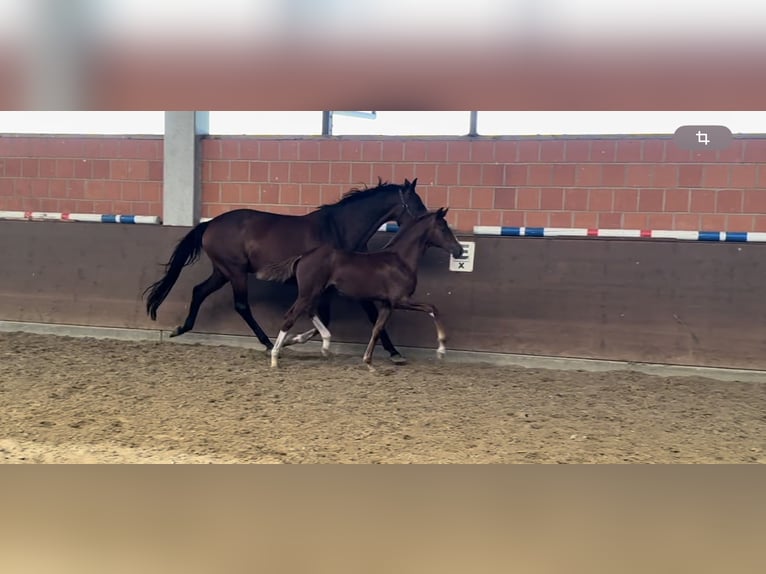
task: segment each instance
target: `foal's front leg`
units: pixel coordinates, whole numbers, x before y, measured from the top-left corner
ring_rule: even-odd
[[[370,371],[375,371],[375,369],[372,365],[372,355],[379,336],[391,314],[392,308],[389,303],[385,303],[381,307],[378,313],[378,317],[373,327],[371,338],[364,354],[363,360]]]
[[[408,300],[404,300],[396,303],[395,307],[400,309],[418,311],[428,313],[433,319],[436,327],[438,344],[437,353],[438,358],[444,358],[446,351],[446,332],[442,323],[438,309],[433,304],[416,302]]]

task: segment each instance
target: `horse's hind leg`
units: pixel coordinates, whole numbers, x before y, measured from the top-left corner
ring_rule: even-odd
[[[299,297],[285,315],[285,319],[276,340],[275,345],[270,349],[271,359],[271,367],[274,368],[278,367],[278,357],[281,350],[286,344],[286,338],[289,331],[298,319],[304,312],[308,308],[307,301]]]
[[[262,345],[266,346],[266,350],[272,350],[273,344],[254,318],[251,311],[248,298],[247,279],[247,272],[240,272],[233,275],[230,280],[232,284],[234,299],[234,307],[237,312],[251,329],[254,333]]]
[[[385,350],[389,352],[391,361],[396,364],[405,364],[406,360],[394,346],[389,337],[387,332],[384,328],[380,334],[380,341]],[[359,301],[368,318],[373,325],[375,324],[378,318],[378,311],[373,302],[369,301]]]
[[[191,330],[194,325],[201,305],[207,297],[224,286],[228,281],[220,271],[214,267],[213,271],[208,278],[194,287],[191,301],[188,313],[183,325],[177,327],[171,332],[170,337],[175,337]]]
[[[375,369],[372,365],[372,357],[375,345],[379,336],[390,316],[392,309],[390,305],[386,302],[382,307],[378,313],[378,316],[374,326],[373,326],[371,338],[364,354],[363,360],[370,371],[375,371]]]
[[[321,296],[317,308],[317,315],[324,327],[329,326],[330,320],[330,307],[332,294],[330,289]],[[316,326],[316,322],[314,327],[302,333],[294,336],[284,342],[283,346],[290,346],[296,344],[304,344],[313,338],[318,333],[322,333]]]

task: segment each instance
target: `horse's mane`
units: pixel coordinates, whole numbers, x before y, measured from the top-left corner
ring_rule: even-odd
[[[398,185],[390,183],[379,178],[377,186],[371,188],[366,185],[360,188],[352,188],[341,196],[341,199],[334,203],[321,205],[318,210],[327,212],[325,211],[342,205],[346,205],[378,193],[382,193],[392,186],[399,187]]]

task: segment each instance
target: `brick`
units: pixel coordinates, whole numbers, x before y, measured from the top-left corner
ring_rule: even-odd
[[[598,165],[582,165],[577,167],[576,172],[576,185],[587,187],[595,187],[601,185],[602,173],[602,166]]]
[[[505,166],[501,164],[485,164],[481,166],[481,181],[482,185],[491,186],[501,186],[505,184]]]
[[[360,161],[362,158],[362,141],[341,141],[341,159],[345,161]]]
[[[340,141],[333,139],[324,139],[318,142],[318,159],[322,161],[339,161],[341,158],[341,148]]]
[[[410,163],[398,162],[391,164],[393,171],[394,172],[390,181],[397,183],[403,183],[405,179],[414,180],[418,175],[414,164]],[[427,184],[427,181],[423,181],[422,184]]]
[[[320,142],[316,140],[303,140],[298,143],[298,159],[301,161],[318,161],[320,158]]]
[[[564,190],[561,188],[544,188],[540,190],[540,207],[544,210],[560,210],[564,209]]]
[[[502,226],[502,212],[495,210],[485,210],[478,211],[479,221],[478,225],[493,226]]]
[[[520,186],[527,185],[528,179],[528,165],[506,165],[506,184],[513,186]]]
[[[539,188],[519,188],[516,193],[516,208],[520,210],[539,210],[541,207],[541,193]]]
[[[520,211],[514,211],[507,210],[501,212],[502,222],[502,226],[510,226],[519,227],[524,226],[524,212]]]
[[[472,162],[485,163],[490,163],[495,161],[495,142],[490,140],[476,140],[470,142],[470,158]]]
[[[211,163],[211,169],[210,171],[211,181],[228,181],[230,178],[230,161],[215,161]],[[126,177],[127,173],[127,166],[124,162],[116,161],[112,161],[111,166],[111,177],[117,179]]]
[[[140,185],[141,192],[140,193],[142,202],[158,203],[162,201],[162,185],[157,182],[141,182]]]
[[[622,189],[614,189],[614,211],[618,213],[638,211],[638,189],[624,188]]]
[[[673,214],[665,213],[649,213],[647,216],[647,225],[649,229],[656,230],[668,230],[672,229],[673,221]]]
[[[549,212],[549,225],[552,227],[570,228],[573,224],[572,223],[573,218],[572,213],[568,212]]]
[[[474,226],[478,225],[478,212],[471,210],[456,210],[456,219],[455,228],[460,231],[469,233],[473,231]],[[448,217],[452,212],[451,210]]]
[[[659,212],[664,210],[664,190],[660,189],[649,189],[643,188],[639,190],[639,199],[638,210],[644,212]]]
[[[494,207],[497,209],[516,209],[516,203],[517,189],[510,187],[499,187],[495,189]]]
[[[92,180],[85,182],[84,199],[92,200],[97,199],[102,199],[104,196],[104,190],[105,182],[101,180]]]
[[[718,162],[726,162],[735,163],[742,162],[744,158],[744,149],[745,143],[741,140],[734,140],[728,148],[718,151]]]
[[[598,215],[600,215],[596,213],[584,212],[577,212],[573,214],[573,227],[580,228],[598,228]]]
[[[425,194],[421,192],[420,194],[429,209],[435,209],[439,207],[445,207],[449,206],[448,189],[446,186],[435,186],[426,187]]]
[[[330,180],[334,182],[341,183],[351,182],[351,164],[346,162],[340,163],[335,162],[330,165]]]
[[[587,209],[588,197],[588,190],[585,188],[572,188],[564,190],[564,209],[572,211],[584,211]]]
[[[60,204],[59,200],[50,198],[41,198],[39,201],[39,210],[44,211],[54,212],[58,212]]]
[[[624,213],[622,219],[622,224],[625,229],[637,229],[641,230],[648,229],[647,219],[647,215],[643,213]]]
[[[593,162],[599,162],[610,163],[615,161],[616,157],[616,142],[613,140],[592,140],[589,160]]]
[[[309,164],[310,170],[310,181],[313,183],[330,183],[330,167],[328,163],[324,162],[313,162]]]
[[[201,162],[201,172],[202,182],[208,182],[213,181],[212,176],[212,161],[205,160]]]
[[[642,160],[642,155],[643,141],[639,140],[622,140],[616,142],[616,150],[615,159],[619,162],[638,162]]]
[[[698,187],[702,185],[703,165],[683,165],[678,167],[678,185],[682,187]]]
[[[290,165],[289,181],[293,183],[306,183],[310,182],[310,167],[308,163],[292,162]]]
[[[744,142],[744,151],[743,158],[745,162],[766,163],[766,139],[750,139]]]
[[[581,139],[577,139],[573,140],[567,140],[565,146],[565,161],[570,162],[582,162],[590,160],[590,147],[591,143],[589,140]]]
[[[638,165],[630,165],[626,166],[625,175],[625,185],[629,187],[648,187],[652,185],[653,166],[640,164]]]
[[[470,161],[470,143],[467,141],[450,141],[448,144],[447,160],[450,162],[466,162]]]
[[[426,161],[427,157],[426,153],[427,144],[423,141],[406,141],[404,145],[403,159],[406,161],[415,162],[419,162]]]
[[[22,176],[24,177],[35,178],[39,176],[39,160],[35,159],[22,159]]]
[[[362,161],[379,162],[382,160],[382,151],[383,145],[381,141],[363,141],[361,144],[361,154],[360,158]]]
[[[423,163],[414,165],[414,170],[409,179],[411,180],[416,177],[418,180],[419,185],[430,185],[435,183],[437,167],[435,164]]]
[[[568,164],[554,164],[552,167],[552,184],[555,185],[564,187],[569,186],[573,186],[575,183],[575,166]]]
[[[280,159],[280,150],[278,141],[271,140],[269,141],[259,141],[258,159],[265,161],[276,161]]]
[[[365,163],[351,163],[351,178],[350,182],[353,186],[362,185],[377,185],[377,176],[373,177],[371,170],[371,164]]]
[[[57,159],[55,166],[55,177],[60,178],[72,178],[74,175],[74,160],[68,159]],[[5,174],[8,175],[16,175],[14,174]],[[108,161],[107,164],[108,167]]]
[[[74,161],[74,177],[82,179],[88,179],[92,177],[92,170],[93,160],[78,159]],[[123,165],[125,173],[127,173],[127,161],[123,161],[121,165]],[[110,166],[110,175],[111,173],[111,164]]]
[[[306,184],[299,186],[301,187],[300,196],[300,204],[305,206],[318,207],[321,203],[321,189],[319,185],[311,184]]]
[[[527,177],[528,179],[528,184],[538,186],[550,186],[553,182],[553,166],[544,164],[536,165],[529,165]]]
[[[60,179],[49,180],[48,193],[50,197],[59,199],[68,197],[68,182]],[[12,191],[11,180],[0,180],[0,196],[4,195],[11,195]],[[7,182],[8,186],[7,191],[3,192],[3,184]]]
[[[540,160],[543,162],[563,162],[565,155],[565,141],[544,141],[540,143]]]
[[[697,231],[701,229],[700,224],[700,216],[696,214],[681,213],[673,215],[673,229],[678,230],[682,230]]]
[[[602,212],[598,214],[598,227],[602,229],[620,229],[622,226],[622,214],[618,213],[612,213]]]
[[[249,181],[250,177],[250,162],[237,160],[239,161],[230,161],[230,178],[232,181],[245,182]]]
[[[601,212],[611,212],[613,207],[613,191],[610,189],[591,189],[588,194],[589,198],[588,208],[590,211]]]
[[[518,147],[517,142],[512,140],[498,140],[494,142],[494,153],[495,161],[503,163],[514,163],[517,161]]]
[[[607,187],[621,187],[625,186],[625,178],[626,166],[622,164],[607,164],[602,166],[601,184]]]
[[[442,162],[447,161],[447,142],[441,141],[429,141],[426,150],[426,159],[430,162]]]
[[[690,192],[690,211],[694,213],[711,213],[715,212],[716,198],[716,191],[704,189],[692,189]]]
[[[222,159],[227,160],[236,160],[240,159],[239,139],[228,138],[221,140],[221,155]]]
[[[540,157],[540,149],[539,142],[535,140],[519,140],[517,150],[518,162],[538,162]]]
[[[287,183],[281,184],[268,183],[268,184],[260,184],[260,200],[261,204],[271,204],[282,203],[299,204],[300,200],[300,187],[296,184]],[[294,202],[279,201],[283,194],[289,195],[289,190],[294,190],[295,192]]]
[[[73,160],[72,168],[75,175],[78,173],[77,164],[78,162],[82,167],[80,173],[86,174],[89,173],[91,178],[106,179],[114,177],[112,174],[112,168],[109,160],[98,159],[96,160],[86,160],[85,162]],[[129,165],[121,164],[121,168],[129,170]],[[126,179],[128,174],[126,172],[122,178]]]
[[[64,211],[79,213],[96,213],[94,206],[94,202],[89,200],[75,200],[70,203],[71,207],[70,207]]]
[[[729,186],[729,172],[730,166],[726,165],[703,165],[702,181],[702,185],[707,188],[719,188]]]
[[[528,227],[548,227],[549,221],[549,216],[547,212],[535,211],[530,212],[524,212],[524,225]]]
[[[286,183],[289,181],[290,173],[290,163],[284,162],[271,162],[269,169],[269,174],[270,182],[275,183]]]
[[[718,155],[717,150],[701,150],[697,151],[692,151],[691,158],[693,162],[702,163],[706,163],[713,162],[717,161]]]
[[[766,232],[766,216],[755,215],[754,218],[754,224],[753,231]]]
[[[677,166],[658,164],[660,165],[653,165],[652,182],[653,187],[658,187],[662,188],[675,187],[678,185],[678,175]]]
[[[726,224],[726,216],[717,214],[702,214],[700,217],[700,230],[711,231],[721,231],[725,230]]]
[[[282,161],[294,161],[299,160],[299,142],[294,140],[288,140],[284,141],[279,141],[278,145],[279,147],[279,159]]]
[[[756,190],[745,190],[743,196],[743,212],[750,214],[766,214],[766,190],[758,189]]]
[[[689,189],[684,189],[674,188],[665,190],[665,204],[664,208],[666,212],[683,213],[688,213],[690,210],[690,200],[691,194]]]
[[[471,208],[471,195],[470,188],[453,186],[449,188],[449,204],[450,208]]]
[[[201,198],[203,206],[209,203],[220,203],[220,191],[218,183],[209,183],[203,182],[202,186],[201,194]]]
[[[725,189],[717,192],[716,201],[716,213],[741,213],[742,210],[744,194],[742,190]]]
[[[478,209],[492,209],[494,206],[494,188],[486,187],[474,187],[471,191],[471,208]]]
[[[377,178],[381,178],[384,181],[398,181],[395,177],[395,164],[389,163],[373,163],[371,167],[373,180],[377,181]],[[411,174],[408,173],[407,177],[411,179]]]
[[[3,160],[4,164],[4,177],[22,177],[22,160],[17,158],[7,158]],[[70,160],[59,160],[62,161],[72,161]],[[72,170],[73,173],[73,167]]]
[[[222,203],[235,204],[239,204],[241,200],[240,197],[240,183],[220,183],[220,195]]]
[[[732,165],[730,168],[730,186],[734,188],[752,188],[757,186],[757,172],[758,166],[754,165]]]
[[[654,163],[659,163],[663,161],[665,150],[665,140],[651,139],[653,140],[644,140],[642,144],[642,161]]]
[[[68,180],[68,197],[71,199],[85,198],[86,188],[88,182],[84,180]]]
[[[441,185],[454,185],[458,183],[458,164],[439,164],[437,167],[436,182]]]
[[[463,163],[459,165],[459,183],[462,185],[474,186],[481,185],[482,179],[481,164],[473,164]]]
[[[320,185],[320,195],[322,204],[333,204],[339,201],[344,193],[344,189],[337,185]]]
[[[728,215],[726,218],[725,231],[734,232],[740,231],[743,232],[747,232],[754,231],[754,224],[755,220],[753,215],[746,215],[738,214],[736,215]]]
[[[672,141],[668,141],[665,150],[665,161],[669,163],[678,162],[687,162],[691,161],[691,151],[687,149],[682,149],[676,146]]]
[[[105,187],[116,186],[113,190],[116,194],[116,198],[120,198],[125,201],[141,201],[141,184],[138,182],[125,181],[127,182],[105,182]]]
[[[260,149],[260,142],[254,138],[246,138],[239,141],[239,158],[243,160],[261,160]]]
[[[39,177],[46,178],[51,178],[55,176],[56,170],[55,159],[40,159],[38,163],[38,171]]]
[[[396,140],[387,140],[382,142],[382,147],[381,160],[394,162],[403,160],[404,150],[404,142]]]
[[[249,181],[254,182],[264,183],[269,181],[269,170],[270,166],[269,162],[263,161],[251,161],[249,164]]]
[[[259,184],[253,183],[242,183],[240,186],[240,200],[244,205],[253,206],[259,204],[261,199],[260,192],[260,188]]]

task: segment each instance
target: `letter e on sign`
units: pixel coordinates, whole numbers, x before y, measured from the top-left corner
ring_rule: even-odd
[[[463,272],[472,272],[474,264],[475,242],[460,242],[463,247],[463,254],[458,258],[454,258],[451,254],[449,267],[450,271]]]

